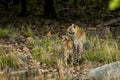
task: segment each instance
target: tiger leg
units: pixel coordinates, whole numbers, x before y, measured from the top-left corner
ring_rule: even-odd
[[[79,46],[75,46],[74,51],[75,49],[74,60],[74,64],[77,65],[78,64],[79,56],[78,57],[79,51]]]

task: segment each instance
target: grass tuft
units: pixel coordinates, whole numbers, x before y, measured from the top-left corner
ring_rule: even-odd
[[[7,46],[6,47],[2,46],[2,48],[0,45],[0,52],[1,50],[0,55],[0,66],[2,67],[6,67],[6,66],[14,68],[13,67],[15,68],[17,65],[18,64],[17,57],[15,54],[15,53],[12,49],[11,47]]]
[[[83,56],[84,59],[90,61],[96,61],[100,62],[109,63],[115,61],[120,60],[120,58],[118,46],[118,41],[112,39],[108,39],[104,40],[97,37],[96,38],[92,38],[91,41],[93,45],[93,46],[90,50],[86,51],[86,52]]]
[[[7,28],[4,29],[0,28],[0,38],[2,38],[8,36],[8,35],[11,31],[11,29]]]
[[[34,32],[33,31],[30,27],[31,26],[26,26],[26,27],[22,25],[21,30],[22,35],[32,37],[34,36]]]
[[[58,58],[60,54],[63,54],[63,49],[61,49],[61,45],[62,41],[59,39],[38,39],[40,40],[36,40],[30,41],[29,46],[33,47],[32,52],[33,57],[38,60],[38,61],[42,63],[51,64],[57,61]]]

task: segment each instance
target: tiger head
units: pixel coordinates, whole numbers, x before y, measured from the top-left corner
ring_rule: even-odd
[[[71,38],[69,36],[65,35],[63,37],[62,35],[62,40],[65,41],[71,40]]]
[[[72,25],[68,27],[67,31],[67,35],[72,38],[74,35],[75,34],[77,33],[77,28],[79,27],[74,24],[72,24]]]
[[[75,30],[75,24],[72,24],[72,25],[68,27],[67,32],[69,34],[74,34]]]
[[[63,35],[64,47],[66,49],[68,49],[69,47],[69,49],[73,47],[73,42],[70,37],[65,35],[64,37]]]

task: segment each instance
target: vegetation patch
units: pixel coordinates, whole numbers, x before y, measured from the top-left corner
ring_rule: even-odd
[[[119,51],[120,53],[118,46],[118,41],[117,40],[109,39],[104,40],[97,37],[93,38],[91,40],[92,45],[93,45],[91,49],[87,51],[86,52],[83,57],[85,60],[92,61],[96,61],[105,63],[109,63],[115,61],[120,60],[120,58]]]
[[[18,65],[18,61],[16,60],[18,60],[18,56],[16,55],[15,54],[15,53],[12,48],[13,47],[7,46],[2,45],[1,47],[0,45],[0,52],[1,50],[0,55],[0,66],[3,67],[13,67],[11,68],[15,67],[14,68]]]
[[[6,28],[4,29],[0,28],[0,38],[8,36],[9,32],[10,34],[12,30],[10,28]]]
[[[29,27],[27,27],[31,25],[26,26],[26,27],[22,25],[21,30],[22,35],[27,36],[32,36],[33,38],[34,34],[33,30]]]
[[[59,56],[63,54],[63,50],[61,46],[62,40],[60,39],[40,39],[38,40],[34,40],[30,41],[29,46],[33,47],[32,52],[33,57],[37,59],[38,61],[42,63],[51,64],[55,62],[57,61],[55,60],[57,60]]]

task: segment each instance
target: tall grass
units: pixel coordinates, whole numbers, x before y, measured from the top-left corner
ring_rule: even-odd
[[[18,58],[16,54],[15,56],[15,53],[12,49],[12,48],[8,46],[3,46],[5,47],[1,46],[3,47],[0,46],[0,67],[8,67],[15,68],[18,64]]]
[[[98,37],[94,37],[96,38],[91,38],[90,40],[92,45],[93,45],[91,49],[85,52],[85,54],[83,56],[84,59],[90,61],[96,61],[105,63],[109,63],[115,61],[120,60],[120,54],[119,56],[120,49],[119,51],[118,44],[119,44],[117,40],[111,39],[101,39]]]
[[[21,31],[22,35],[27,36],[33,37],[34,36],[34,32],[33,31],[29,26],[30,26],[32,25],[24,26],[22,24],[21,29]]]
[[[90,50],[86,51],[85,52],[83,55],[83,59],[89,61],[94,61],[106,63],[110,63],[111,62],[120,60],[120,56],[119,53],[120,51],[118,45],[119,44],[118,40],[110,39],[101,39],[98,37],[94,37],[93,39],[93,37],[89,39],[91,43],[92,46]],[[61,44],[64,43],[59,39],[38,39],[40,40],[36,40],[30,41],[29,46],[32,46],[33,47],[32,52],[32,56],[33,54],[34,58],[41,62],[46,62],[44,63],[51,64],[52,62],[56,62],[59,59],[60,55],[63,55],[63,48]],[[61,48],[57,50],[56,48],[59,46],[56,44],[60,44],[61,46]]]
[[[51,64],[57,61],[57,60],[59,56],[59,55],[63,53],[63,49],[62,51],[61,46],[62,41],[59,39],[40,39],[38,40],[34,40],[30,41],[29,46],[33,47],[32,52],[33,57],[38,60],[38,61],[42,63]]]
[[[0,38],[2,38],[8,36],[8,34],[9,34],[13,31],[9,28],[5,28],[5,29],[0,28]]]

